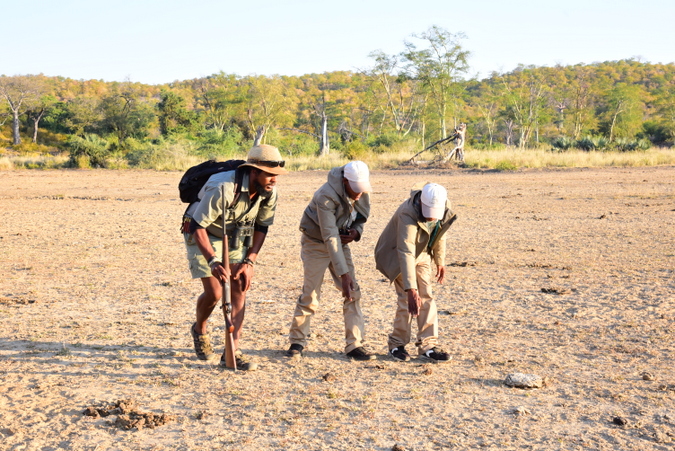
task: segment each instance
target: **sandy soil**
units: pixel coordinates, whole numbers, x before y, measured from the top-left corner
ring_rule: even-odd
[[[189,330],[201,284],[189,278],[179,226],[182,208],[176,189],[180,174],[143,171],[17,171],[0,173],[0,316],[0,450],[180,450],[235,449],[239,450],[402,449],[672,450],[675,444],[675,167],[503,173],[457,170],[374,172],[373,214],[361,242],[352,245],[362,290],[369,348],[380,355],[376,361],[361,363],[345,359],[339,293],[327,283],[307,357],[296,363],[283,358],[291,316],[302,281],[297,223],[314,190],[325,181],[326,171],[294,173],[279,179],[281,197],[277,218],[261,255],[249,301],[243,348],[262,368],[256,373],[231,372],[194,358]],[[379,233],[415,181],[433,180],[446,186],[458,216],[448,243],[448,281],[434,287],[440,311],[441,343],[455,357],[449,364],[399,363],[386,358],[386,339],[394,316],[394,290],[374,268],[373,249]],[[524,390],[504,386],[504,378],[515,371],[548,378],[544,389]],[[120,403],[134,407],[130,413],[164,420],[142,424],[121,421]],[[213,314],[210,324],[218,351],[222,349],[222,316]],[[84,411],[105,413],[109,416],[84,416]]]

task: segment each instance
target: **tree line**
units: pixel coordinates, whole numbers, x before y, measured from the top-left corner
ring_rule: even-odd
[[[435,26],[404,41],[400,54],[372,51],[370,68],[299,76],[242,76],[221,72],[206,77],[160,85],[27,75],[0,76],[0,124],[7,150],[65,150],[103,166],[110,154],[139,159],[162,143],[173,142],[188,146],[191,153],[208,157],[225,157],[246,149],[253,142],[272,142],[289,155],[340,152],[349,157],[363,152],[418,151],[430,143],[451,135],[458,123],[468,124],[467,147],[475,149],[515,146],[523,149],[533,147],[633,150],[653,146],[672,146],[675,140],[675,64],[649,64],[634,59],[577,65],[549,67],[521,66],[507,73],[493,73],[485,79],[467,79],[470,53],[464,48],[464,37]]]

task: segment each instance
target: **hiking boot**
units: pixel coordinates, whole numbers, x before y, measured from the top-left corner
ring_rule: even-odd
[[[401,347],[397,347],[390,350],[390,356],[399,361],[409,361],[411,357],[410,356],[407,351],[406,351],[404,346],[399,346]]]
[[[239,353],[239,355],[235,354],[235,359],[237,370],[242,371],[256,371],[259,367],[257,363],[248,361],[243,359],[243,354]],[[220,362],[219,366],[223,368],[227,368],[226,362],[225,360],[225,356],[222,356]]]
[[[302,345],[298,344],[291,344],[289,349],[286,351],[285,356],[290,358],[297,359],[301,358],[303,356],[303,352],[304,348]]]
[[[365,361],[372,360],[376,359],[376,355],[368,354],[363,347],[358,347],[345,354],[349,357],[354,360],[361,361]]]
[[[203,360],[208,360],[214,356],[213,351],[210,340],[210,336],[208,333],[204,334],[198,334],[195,330],[196,322],[191,327],[190,331],[193,339],[194,348],[198,359]]]
[[[419,355],[423,359],[428,360],[439,363],[448,361],[452,358],[448,354],[438,347],[435,347]]]

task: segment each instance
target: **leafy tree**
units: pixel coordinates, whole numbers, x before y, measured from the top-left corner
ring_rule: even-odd
[[[483,127],[487,137],[485,140],[489,146],[493,145],[497,128],[499,113],[504,107],[503,103],[503,99],[499,94],[496,84],[496,76],[488,80],[484,80],[483,83],[476,83],[469,89],[472,96],[470,102],[470,106],[475,108],[478,120],[475,128]],[[473,134],[477,133],[474,129]]]
[[[100,101],[94,97],[83,96],[79,96],[69,102],[65,103],[63,108],[58,108],[62,111],[60,123],[71,133],[77,136],[84,136],[85,132],[92,132],[97,130],[97,126],[103,118],[103,113],[99,107]]]
[[[230,123],[237,122],[236,118],[240,118],[241,122],[245,116],[245,102],[248,89],[239,77],[233,74],[226,74],[222,72],[194,81],[192,88],[196,93],[198,107],[204,112],[205,127],[215,129],[222,132]]]
[[[432,26],[427,31],[413,37],[424,41],[426,48],[419,49],[415,43],[408,41],[403,42],[406,49],[401,55],[407,63],[407,69],[411,77],[420,80],[425,88],[429,90],[430,99],[434,106],[439,122],[440,139],[447,136],[447,119],[449,114],[456,117],[459,112],[458,108],[461,103],[461,91],[460,76],[468,71],[469,66],[467,60],[470,53],[462,48],[461,40],[466,38],[462,33],[454,34],[437,26]],[[459,121],[455,120],[455,125]]]
[[[142,96],[137,86],[130,83],[125,83],[120,85],[116,85],[111,93],[102,99],[97,109],[101,112],[100,128],[105,133],[114,133],[121,143],[128,137],[143,138],[149,134],[149,126],[155,118],[153,107]]]
[[[22,76],[3,76],[0,76],[0,95],[6,102],[12,116],[12,127],[13,145],[17,145],[21,144],[20,129],[20,117],[25,111],[29,102],[40,96],[40,85],[37,76],[28,75]]]
[[[266,130],[273,126],[280,127],[286,127],[293,124],[294,110],[297,100],[290,91],[286,90],[285,84],[281,77],[273,76],[269,79],[263,76],[252,76],[247,78],[248,89],[247,102],[247,121],[250,131],[255,137],[255,143],[264,141],[264,135]]]
[[[382,111],[388,111],[391,116],[391,122],[397,134],[402,137],[408,135],[412,129],[420,113],[424,99],[419,83],[401,72],[399,56],[395,55],[388,55],[379,50],[368,55],[376,61],[373,67],[368,73],[369,76],[381,90],[384,95],[383,103],[385,104]],[[378,92],[377,88],[373,87],[373,91]]]
[[[623,83],[618,83],[608,91],[604,97],[604,104],[601,116],[603,119],[601,126],[601,130],[605,132],[610,142],[614,141],[617,138],[634,138],[641,128],[643,115],[644,104],[642,100],[644,94],[642,86]]]
[[[187,133],[196,129],[197,123],[197,114],[193,111],[189,111],[186,107],[184,98],[174,92],[165,90],[160,93],[160,101],[157,105],[160,133],[164,136]]]
[[[544,110],[547,104],[547,93],[548,87],[542,74],[529,68],[521,67],[502,77],[503,94],[507,104],[506,116],[512,119],[520,132],[518,145],[521,149],[526,147],[531,137],[543,119]]]
[[[40,122],[45,116],[57,103],[57,99],[55,96],[47,94],[48,95],[43,95],[30,102],[26,114],[29,119],[32,123],[33,132],[32,139],[33,144],[37,142],[39,126]]]

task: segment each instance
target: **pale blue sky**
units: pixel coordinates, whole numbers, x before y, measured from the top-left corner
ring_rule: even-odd
[[[621,0],[568,0],[564,1],[528,0],[427,0],[347,0],[330,2],[302,0],[215,1],[211,0],[120,0],[112,1],[82,0],[38,0],[32,1],[0,0],[3,38],[0,45],[0,75],[41,74],[79,79],[127,80],[156,84],[205,76],[221,71],[240,75],[261,74],[297,75],[342,70],[359,70],[373,65],[368,53],[380,49],[389,54],[402,52],[404,40],[435,25],[456,33],[465,32],[464,48],[471,52],[471,75],[487,76],[492,71],[510,71],[520,64],[546,65],[588,63],[639,57],[642,61],[668,63],[675,62],[675,0],[644,0],[640,2]]]

